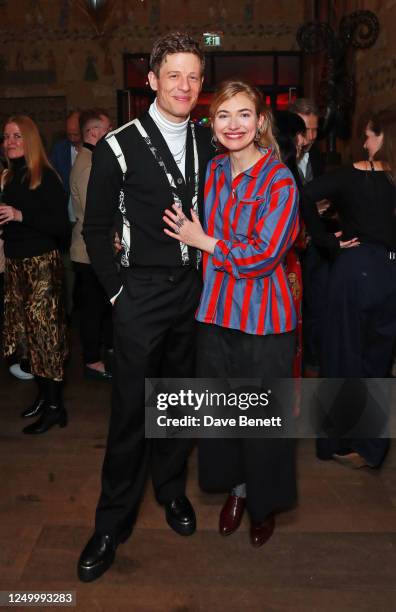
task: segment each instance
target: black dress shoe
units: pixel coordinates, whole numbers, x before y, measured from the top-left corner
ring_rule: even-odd
[[[50,383],[46,378],[35,375],[35,381],[38,388],[38,392],[35,400],[32,405],[25,410],[21,413],[21,417],[24,418],[37,417],[41,415],[45,407],[48,394],[48,386]],[[52,401],[55,398],[51,398]]]
[[[24,434],[36,435],[37,434],[42,434],[46,432],[55,425],[59,425],[60,429],[66,427],[68,419],[66,411],[63,406],[48,406],[46,405],[39,419],[30,425],[27,426],[22,430]]]
[[[194,510],[190,502],[186,496],[180,496],[165,504],[166,521],[172,529],[180,535],[186,536],[191,535],[196,531],[196,518]]]
[[[28,418],[38,416],[42,413],[45,407],[45,398],[39,395],[35,400],[33,404],[21,413],[21,418]]]
[[[105,573],[110,567],[114,560],[118,542],[115,537],[107,534],[103,535],[97,532],[95,532],[88,542],[81,554],[78,563],[78,578],[83,582],[90,582],[95,580]]]
[[[93,380],[110,381],[112,378],[112,374],[109,372],[105,370],[106,371],[101,371],[90,367],[85,365],[84,370],[84,374],[85,378]]]

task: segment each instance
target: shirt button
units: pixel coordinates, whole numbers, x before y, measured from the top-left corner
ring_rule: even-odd
[[[173,283],[175,281],[175,277],[172,275],[171,274],[168,278],[168,281]]]
[[[183,181],[180,177],[179,179],[178,177],[177,182],[180,186],[181,185]]]

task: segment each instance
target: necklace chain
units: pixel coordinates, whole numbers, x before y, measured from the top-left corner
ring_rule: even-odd
[[[184,157],[186,150],[186,142],[185,142],[181,150],[173,155],[174,158],[177,164],[180,165]]]

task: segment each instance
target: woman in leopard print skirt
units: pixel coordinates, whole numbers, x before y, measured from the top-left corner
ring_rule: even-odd
[[[4,230],[3,235],[6,261],[5,270],[5,296],[4,355],[9,356],[21,345],[29,359],[39,390],[37,397],[32,406],[22,413],[23,417],[39,417],[37,421],[24,428],[23,432],[27,434],[41,434],[57,424],[63,428],[68,421],[61,394],[65,360],[67,353],[67,339],[62,292],[62,265],[58,248],[61,241],[65,241],[69,230],[69,223],[67,215],[67,198],[60,180],[47,159],[36,124],[27,116],[20,115],[8,118],[4,130],[4,146],[8,167],[2,174],[3,197],[0,206],[0,225]]]

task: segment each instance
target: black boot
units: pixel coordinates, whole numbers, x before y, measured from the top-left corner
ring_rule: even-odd
[[[24,428],[22,433],[29,434],[40,434],[44,433],[54,426],[57,425],[62,428],[67,425],[67,414],[62,401],[62,381],[55,381],[47,379],[46,384],[46,400],[44,409],[39,419],[34,423]]]
[[[42,377],[35,376],[35,381],[38,387],[38,393],[36,398],[32,405],[22,412],[21,415],[22,418],[26,418],[38,416],[43,412],[45,406],[46,386],[46,379]]]

